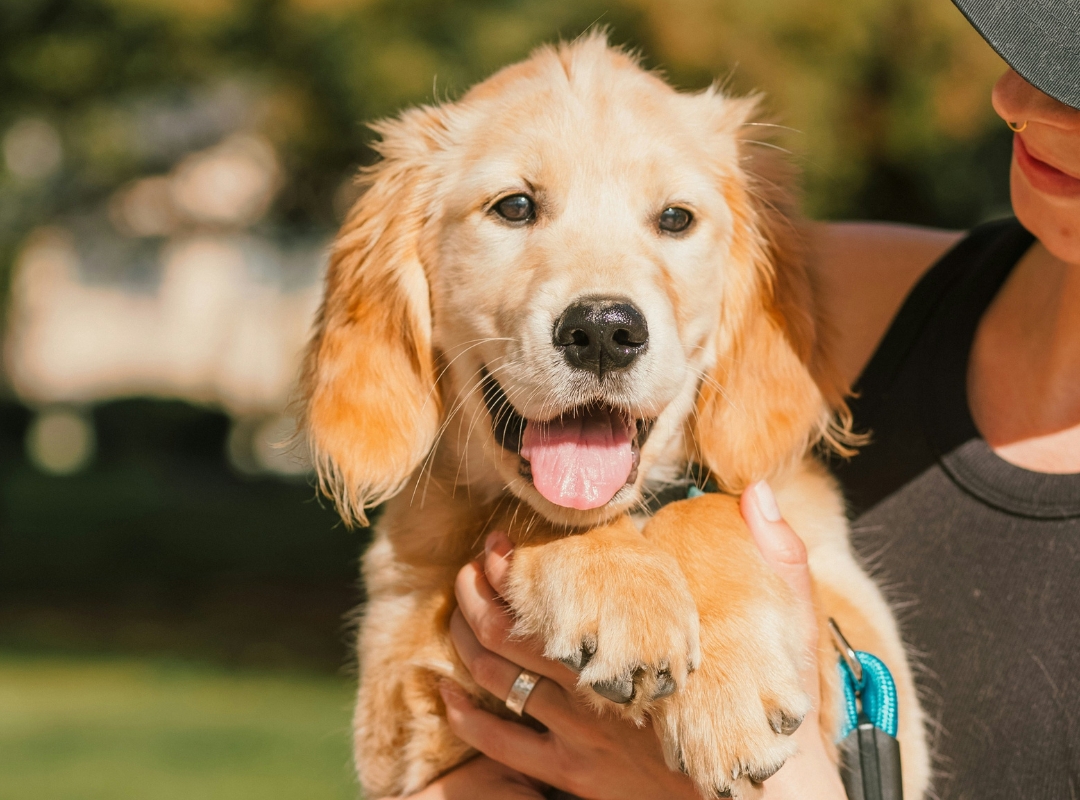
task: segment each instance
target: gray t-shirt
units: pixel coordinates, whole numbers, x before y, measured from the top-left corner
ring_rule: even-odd
[[[1026,800],[1080,800],[1080,474],[1053,475],[1023,470],[997,457],[981,437],[971,417],[965,392],[968,357],[979,319],[1034,238],[1013,219],[982,225],[940,260],[911,292],[860,380],[853,408],[857,430],[871,431],[872,442],[850,461],[833,465],[849,501],[856,551],[883,585],[898,612],[904,637],[916,661],[916,678],[929,720],[937,795],[943,800],[1015,798]]]

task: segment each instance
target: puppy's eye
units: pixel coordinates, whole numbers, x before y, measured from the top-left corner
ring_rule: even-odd
[[[674,233],[681,232],[687,229],[693,220],[693,217],[690,212],[682,208],[676,207],[669,207],[664,209],[659,218],[659,226],[661,230]]]
[[[535,205],[533,199],[524,194],[515,194],[506,197],[497,202],[494,207],[495,212],[504,219],[511,222],[529,222],[535,217]]]

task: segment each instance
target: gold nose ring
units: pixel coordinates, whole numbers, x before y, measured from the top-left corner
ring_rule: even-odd
[[[1026,120],[1021,123],[1011,122],[1007,122],[1008,127],[1013,131],[1018,133],[1024,131],[1028,125],[1028,121]]]

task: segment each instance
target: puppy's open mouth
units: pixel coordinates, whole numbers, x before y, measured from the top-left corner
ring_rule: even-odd
[[[629,410],[598,402],[575,407],[550,420],[540,421],[526,419],[516,411],[496,380],[484,369],[482,373],[482,394],[491,418],[495,439],[505,449],[521,457],[521,475],[530,480],[541,495],[556,505],[581,510],[595,509],[607,504],[623,486],[633,483],[637,477],[641,448],[647,439],[655,420],[635,417]]]

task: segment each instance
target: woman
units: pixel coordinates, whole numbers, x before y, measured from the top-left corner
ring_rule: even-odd
[[[936,790],[941,797],[1080,798],[1080,413],[1080,34],[1080,10],[1074,3],[956,1],[992,46],[1013,65],[993,89],[993,108],[1016,132],[1010,177],[1016,219],[984,226],[968,235],[877,225],[822,225],[818,243],[829,313],[841,331],[841,364],[860,392],[853,409],[858,427],[874,431],[874,442],[837,472],[853,505],[855,543],[914,607],[906,616],[905,634],[927,663],[921,682],[938,757]],[[550,731],[545,736],[477,709],[449,683],[443,689],[452,730],[484,754],[441,778],[417,798],[539,798],[548,786],[587,798],[695,798],[690,782],[666,769],[653,732],[598,718],[573,698],[575,674],[541,657],[536,642],[505,642],[509,624],[497,593],[512,554],[505,536],[491,535],[483,565],[471,564],[460,573],[451,635],[479,684],[504,697],[523,666],[544,676],[529,698],[530,713],[543,718]],[[741,509],[766,559],[804,599],[810,597],[803,543],[780,518],[769,487],[762,482],[744,493]],[[810,718],[796,733],[801,751],[764,785],[766,798],[844,798],[843,789]],[[807,689],[817,688],[816,674],[805,675]]]

